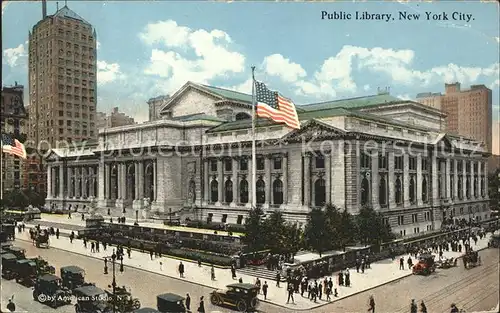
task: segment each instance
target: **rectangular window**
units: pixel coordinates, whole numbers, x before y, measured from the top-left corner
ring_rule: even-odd
[[[418,214],[416,213],[414,214],[412,214],[412,223],[417,223],[418,221]]]
[[[225,171],[232,171],[232,159],[226,159],[225,162]]]
[[[411,170],[416,171],[417,167],[417,158],[415,157],[409,157],[409,170]]]
[[[395,162],[395,169],[398,170],[403,170],[404,162],[403,156],[395,156],[394,160]]]
[[[398,225],[403,225],[404,223],[404,216],[400,215],[402,216],[398,216]]]
[[[362,153],[361,156],[361,168],[365,168],[367,169],[371,168],[371,159],[370,155],[366,154],[367,153]]]
[[[317,156],[315,159],[315,164],[317,169],[320,169],[325,168],[324,156]]]
[[[255,169],[260,170],[264,170],[265,166],[265,162],[263,157],[258,157],[256,158],[257,168]]]
[[[282,159],[281,157],[277,157],[273,159],[273,164],[274,162],[273,168],[276,170],[280,170],[282,167]]]
[[[211,161],[211,165],[210,167],[212,172],[216,172],[217,170],[217,160],[211,160],[210,163]]]
[[[387,156],[384,154],[380,154],[379,157],[379,169],[388,169],[388,167]]]
[[[246,158],[242,158],[239,163],[239,167],[241,171],[247,171],[248,169],[248,160]]]

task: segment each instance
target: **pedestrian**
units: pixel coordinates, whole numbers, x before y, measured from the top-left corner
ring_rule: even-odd
[[[279,289],[280,285],[281,276],[279,271],[277,271],[276,278],[276,287],[278,287]]]
[[[185,306],[188,312],[189,310],[190,312],[190,305],[191,299],[189,293],[187,293],[186,296],[185,302]]]
[[[400,262],[399,268],[400,270],[404,270],[404,258],[403,255],[400,259],[400,260],[399,264]]]
[[[356,264],[355,262],[356,266],[356,270],[358,274],[359,273],[360,267],[360,262],[358,257],[356,260]]]
[[[293,298],[294,289],[292,285],[293,284],[288,284],[287,290],[288,292],[287,305],[289,302],[291,298],[292,302],[293,304],[294,302],[294,296]]]
[[[87,239],[85,238],[83,238],[83,243],[85,250],[87,247]]]
[[[14,295],[8,300],[7,308],[10,312],[14,312],[16,311],[16,307],[13,301]]]
[[[183,261],[181,261],[178,267],[179,275],[180,273],[180,278],[184,278],[184,264],[181,262]]]
[[[427,313],[427,309],[425,304],[423,300],[421,301],[421,305],[420,309],[421,313]]]
[[[103,242],[103,250],[106,251],[107,247],[107,243],[105,242]]]
[[[320,282],[317,288],[318,296],[318,297],[321,301],[323,291],[323,287],[321,282]]]
[[[74,239],[74,235],[75,236],[74,232],[72,231],[69,238],[70,240],[70,242],[71,244]]]
[[[351,284],[350,279],[350,275],[348,267],[345,272],[345,285],[348,287],[350,287]]]
[[[258,294],[260,294],[261,290],[261,282],[259,278],[256,278],[256,280],[255,284],[258,288]]]
[[[369,255],[367,255],[366,258],[365,262],[366,266],[366,268],[368,268],[369,270],[370,266],[370,262]]]
[[[327,301],[331,301],[331,297],[330,296],[332,291],[330,287],[328,286],[330,285],[326,285],[326,299]]]
[[[204,297],[202,296],[201,295],[200,300],[199,306],[197,311],[200,313],[205,313],[204,301]]]
[[[234,266],[234,264],[231,265],[231,271],[233,281],[235,278],[236,280],[236,270]]]
[[[82,221],[86,220],[84,218],[84,213],[82,213],[81,216],[81,221]]]
[[[342,271],[341,270],[338,274],[338,284],[339,286],[343,286],[344,284],[344,276]]]
[[[159,265],[160,263],[160,271],[164,270],[163,269],[163,264],[160,260]]]
[[[153,252],[154,251],[150,250],[150,259],[153,260]]]
[[[129,260],[131,257],[131,247],[129,247],[131,246],[127,247],[127,252]]]
[[[365,270],[365,262],[364,257],[361,262],[361,270],[363,274]]]
[[[95,243],[93,242],[91,242],[91,251],[89,252],[94,253],[95,251]]]
[[[69,210],[68,213],[68,219],[72,219],[71,214],[71,210]]]
[[[268,286],[267,281],[265,281],[262,287],[262,291],[264,296],[264,299],[267,300],[267,296]]]
[[[368,311],[372,312],[370,313],[375,313],[375,303],[373,295],[372,294],[369,298],[369,307]]]
[[[202,265],[202,263],[201,258],[198,258],[198,267],[201,267]]]
[[[97,240],[96,243],[96,250],[95,250],[98,254],[100,251],[100,244]]]
[[[417,305],[414,298],[413,300],[412,298],[411,302],[410,311],[412,313],[417,313],[418,309],[417,310]]]
[[[238,281],[239,283],[243,283],[243,280],[241,276]]]
[[[407,264],[408,262],[408,269],[411,269],[413,264],[412,261],[412,259],[410,255],[408,258]]]
[[[59,239],[60,232],[58,227],[57,229],[56,232],[56,238]]]
[[[211,265],[211,280],[214,281],[215,281],[215,272],[214,265]]]

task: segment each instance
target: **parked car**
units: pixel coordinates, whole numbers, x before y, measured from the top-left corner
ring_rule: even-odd
[[[33,295],[34,300],[46,305],[56,308],[60,306],[68,304],[71,302],[71,298],[69,292],[63,289],[61,279],[55,275],[49,274],[44,274],[46,275],[39,276],[34,286]]]
[[[253,284],[238,283],[234,284],[226,285],[226,289],[222,290],[216,290],[211,293],[210,300],[213,305],[227,305],[235,308],[241,312],[245,312],[249,310],[255,310],[259,303],[257,296],[259,288]]]
[[[73,290],[73,294],[76,298],[77,302],[75,305],[75,309],[76,313],[104,313],[113,311],[112,307],[108,301],[108,297],[107,293],[103,290],[99,288],[94,285],[89,285],[80,287]]]
[[[166,293],[157,296],[157,308],[159,312],[166,313],[185,313],[186,309],[184,303],[185,298],[179,295],[171,293]]]

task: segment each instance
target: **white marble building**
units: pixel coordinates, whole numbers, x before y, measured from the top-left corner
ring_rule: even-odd
[[[293,130],[267,120],[259,120],[256,127],[257,149],[257,182],[251,187],[251,95],[189,82],[164,102],[160,110],[161,119],[139,124],[107,129],[99,133],[99,142],[63,149],[53,149],[47,159],[49,165],[47,206],[86,208],[91,199],[97,199],[98,209],[104,214],[136,216],[162,215],[169,212],[220,222],[243,223],[250,207],[252,188],[256,188],[257,202],[265,211],[282,210],[286,218],[304,223],[310,208],[332,203],[355,214],[363,204],[385,213],[386,220],[398,234],[407,235],[439,228],[444,217],[489,219],[487,168],[487,154],[484,144],[451,136],[441,132],[445,114],[435,109],[410,101],[401,100],[384,93],[371,96],[298,106],[301,130]]]

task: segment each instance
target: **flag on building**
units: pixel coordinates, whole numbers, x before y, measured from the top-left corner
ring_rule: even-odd
[[[23,144],[16,139],[7,134],[2,134],[1,142],[2,146],[2,152],[5,153],[15,155],[21,158],[26,159],[27,157],[26,150],[24,144]]]
[[[290,100],[281,96],[278,92],[269,90],[264,83],[255,80],[256,96],[256,113],[257,117],[268,118],[279,123],[284,123],[291,128],[296,129],[300,129],[300,124],[294,103]]]

